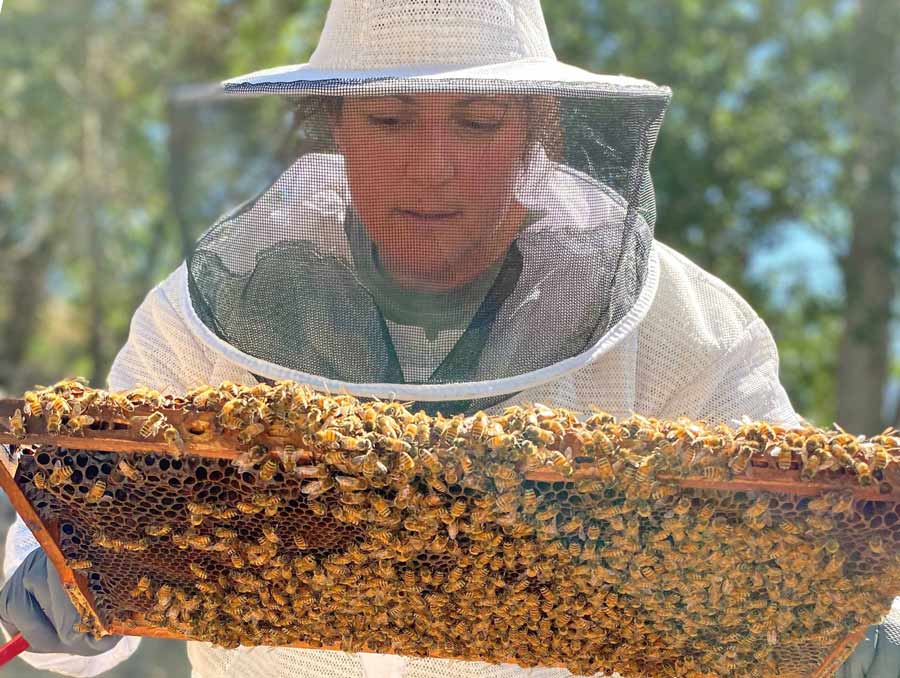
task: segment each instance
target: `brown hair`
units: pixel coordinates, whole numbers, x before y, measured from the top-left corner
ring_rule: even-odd
[[[563,147],[558,97],[546,95],[524,95],[527,125],[527,148],[535,142],[541,143],[546,153],[550,159],[557,162],[562,159]],[[314,120],[322,125],[321,129],[329,130],[332,123],[340,118],[344,100],[343,96],[313,95],[298,98],[294,113],[294,128],[306,127],[309,122]],[[330,150],[334,150],[333,139],[329,145]]]

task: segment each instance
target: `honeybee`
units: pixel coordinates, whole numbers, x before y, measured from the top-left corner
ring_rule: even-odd
[[[121,545],[124,550],[134,552],[143,551],[149,549],[149,542],[144,538],[134,541],[124,542],[123,541]]]
[[[404,452],[408,454],[412,451],[412,446],[407,442],[398,437],[382,436],[380,442],[383,447],[389,451],[397,453]]]
[[[265,432],[266,428],[265,424],[261,422],[255,422],[243,427],[238,433],[236,438],[243,444],[248,444],[255,438],[264,432]]]
[[[798,534],[803,530],[796,522],[786,519],[781,522],[779,526],[782,531],[789,534]]]
[[[336,428],[325,428],[315,432],[314,436],[315,440],[327,449],[331,449],[334,450],[339,448],[342,437],[341,433]]]
[[[870,550],[874,553],[878,554],[882,554],[885,552],[884,543],[883,539],[878,535],[874,535],[868,540],[867,544]]]
[[[368,431],[373,431],[376,426],[376,422],[378,415],[378,411],[368,404],[363,407],[362,419],[363,427]]]
[[[240,513],[237,509],[233,508],[226,508],[215,511],[217,512],[213,515],[219,520],[230,521],[237,517]]]
[[[207,580],[209,576],[207,572],[201,566],[194,562],[189,562],[189,568],[194,576],[201,580]]]
[[[853,510],[854,500],[853,492],[846,492],[838,497],[831,509],[832,513],[839,514],[843,514]]]
[[[857,475],[859,484],[864,486],[873,484],[873,479],[870,468],[868,464],[862,461],[855,463],[854,468]]]
[[[261,528],[263,535],[264,542],[265,541],[273,544],[277,544],[281,542],[281,540],[275,531],[270,525],[264,524]]]
[[[443,443],[456,438],[464,422],[463,418],[457,417],[450,419],[439,418],[434,422],[433,426],[438,438],[439,442]]]
[[[560,531],[564,534],[571,534],[580,530],[583,526],[583,518],[577,515],[572,517],[560,526]]]
[[[505,514],[510,513],[517,508],[519,501],[518,492],[508,492],[502,493],[496,497],[495,504],[497,512]]]
[[[364,478],[340,475],[335,475],[335,480],[339,489],[343,492],[360,492],[366,490],[369,484]]]
[[[396,470],[408,476],[414,475],[415,471],[415,460],[406,452],[400,451],[402,452],[397,453],[395,460],[395,466]]]
[[[472,417],[470,428],[471,435],[477,440],[483,440],[486,436],[490,422],[486,414],[482,411],[477,411]]]
[[[604,454],[602,454],[594,459],[594,470],[597,475],[597,477],[604,481],[609,482],[615,479],[615,471],[610,462],[609,457]]]
[[[172,526],[167,524],[158,524],[156,525],[148,525],[144,530],[147,535],[156,537],[169,535],[172,531]]]
[[[294,471],[295,476],[301,479],[321,479],[329,476],[329,472],[328,467],[323,464],[311,466],[297,466]]]
[[[150,579],[146,576],[141,576],[135,586],[130,592],[130,596],[133,598],[141,597],[147,594],[151,584]]]
[[[209,535],[195,534],[189,534],[187,537],[187,544],[193,548],[200,550],[206,550],[209,546],[211,542],[211,538]]]
[[[326,493],[334,487],[334,481],[329,477],[305,483],[301,488],[301,492],[309,498],[307,499],[314,499]]]
[[[68,481],[71,477],[74,469],[58,460],[54,464],[54,468],[49,477],[48,482],[51,487],[54,487]]]
[[[836,497],[833,493],[828,493],[812,499],[808,503],[809,510],[819,513],[824,513],[829,511],[833,505]]]
[[[832,519],[826,516],[812,515],[807,518],[807,524],[814,529],[821,531],[828,531],[834,529],[836,523]]]
[[[268,551],[261,550],[253,551],[248,550],[247,556],[248,558],[248,562],[251,566],[258,567],[266,564],[272,558],[272,554]]]
[[[727,469],[717,466],[705,466],[702,474],[705,479],[713,481],[723,481],[727,479]]]
[[[80,560],[66,560],[66,566],[73,570],[84,570],[91,569],[93,565],[92,561],[85,559]]]
[[[59,395],[50,395],[47,405],[48,411],[61,416],[71,413],[71,409],[66,399]]]
[[[243,514],[248,515],[256,514],[262,512],[263,507],[252,503],[243,501],[238,501],[235,506],[239,512]]]
[[[51,412],[47,418],[47,432],[51,434],[59,434],[61,429],[62,419],[61,415],[55,412]]]
[[[803,459],[802,467],[800,476],[802,480],[809,480],[813,479],[820,469],[821,463],[821,457],[817,455],[811,455],[804,458]]]
[[[347,436],[343,436],[340,440],[341,448],[351,451],[360,451],[364,452],[373,449],[373,445],[371,440],[365,437]]]
[[[227,553],[232,567],[236,569],[241,569],[245,566],[245,562],[243,556],[236,550],[231,550]]]
[[[387,518],[391,512],[391,504],[385,498],[378,496],[371,497],[371,506],[377,517],[382,518]]]
[[[143,422],[139,430],[139,434],[144,438],[149,438],[157,435],[165,424],[166,418],[162,412],[157,411],[150,414]]]
[[[766,513],[769,507],[769,500],[765,497],[759,497],[749,508],[745,510],[744,515],[745,519],[751,520],[759,517]]]
[[[565,454],[556,450],[552,450],[548,452],[547,458],[553,468],[565,476],[570,476],[574,473],[574,469]]]
[[[74,416],[69,419],[67,425],[69,429],[72,433],[79,433],[84,434],[84,428],[88,427],[93,424],[95,420],[92,416],[85,414],[79,414],[81,415]]]
[[[691,510],[692,506],[692,502],[691,498],[687,496],[682,496],[671,510],[677,515],[685,515]]]
[[[513,447],[515,443],[515,438],[511,435],[503,433],[498,433],[498,434],[491,436],[487,441],[488,448],[493,451],[502,451]]]
[[[43,407],[40,399],[34,391],[26,391],[24,394],[25,405],[24,406],[24,412],[26,416],[36,417],[41,415],[43,411]]]
[[[262,465],[259,472],[259,478],[261,481],[268,482],[273,479],[278,469],[278,464],[275,458],[270,456]]]
[[[42,471],[38,471],[34,473],[32,480],[36,488],[40,490],[45,490],[48,486],[48,482],[47,477]]]
[[[97,479],[93,484],[85,496],[85,500],[89,503],[94,503],[99,502],[102,498],[106,489],[107,484],[104,479]]]
[[[556,436],[551,432],[544,429],[536,425],[529,425],[523,432],[525,437],[535,443],[546,447],[554,444],[556,440]]]
[[[791,468],[792,458],[792,451],[788,446],[770,445],[766,451],[769,456],[775,459],[777,468],[786,471]]]
[[[164,428],[163,433],[164,440],[174,448],[169,451],[176,458],[181,456],[185,450],[185,444],[178,430],[173,426],[169,425]]]
[[[838,464],[846,468],[853,468],[855,463],[852,454],[848,452],[845,446],[834,442],[831,447],[831,452]]]
[[[748,467],[754,453],[753,448],[744,444],[739,449],[736,455],[730,459],[728,465],[733,474],[738,475],[744,474]]]
[[[377,475],[387,475],[388,469],[380,460],[375,450],[371,450],[362,455],[353,458],[353,463],[359,466],[363,475],[366,479],[371,480]]]
[[[402,431],[400,427],[392,417],[387,415],[378,415],[376,418],[376,429],[384,436],[395,438],[399,437]]]
[[[116,467],[117,469],[124,477],[133,482],[139,483],[143,482],[144,478],[143,474],[132,466],[125,460],[121,458]]]
[[[172,601],[173,591],[171,586],[167,584],[162,584],[157,590],[155,597],[155,601],[157,609],[164,609],[168,607]]]
[[[715,506],[711,503],[704,503],[697,513],[696,518],[698,524],[707,524],[712,518],[715,511]]]
[[[9,419],[9,430],[13,436],[19,439],[24,438],[26,434],[25,422],[20,409],[16,409],[13,415]]]
[[[891,457],[887,450],[882,445],[876,445],[873,450],[870,461],[871,461],[871,466],[873,470],[884,470],[887,466],[891,459]],[[895,442],[900,442],[895,438],[890,438]]]
[[[189,513],[205,516],[213,515],[216,511],[215,507],[210,505],[196,502],[187,502],[186,507]]]

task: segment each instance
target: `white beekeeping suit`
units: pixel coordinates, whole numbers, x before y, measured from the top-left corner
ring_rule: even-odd
[[[517,395],[514,402],[538,401],[554,406],[587,410],[593,404],[616,415],[626,415],[633,411],[659,417],[688,416],[714,423],[732,423],[743,415],[785,425],[799,424],[779,379],[776,347],[766,325],[733,289],[658,241],[654,246],[658,260],[658,285],[643,323],[629,331],[617,345],[588,367]],[[125,389],[141,384],[180,393],[197,384],[228,380],[248,384],[256,383],[250,372],[202,344],[189,328],[180,310],[184,288],[182,267],[150,292],[132,319],[130,338],[118,355],[108,379],[110,389]],[[301,678],[327,676],[485,677],[529,675],[516,668],[433,660],[401,660],[385,657],[385,665],[372,669],[372,660],[342,653],[292,650],[225,651],[199,643],[188,643],[195,678],[259,676]],[[93,676],[109,669],[135,652],[138,638],[125,638],[114,650],[96,657],[72,657],[23,653],[22,657],[34,666],[72,675]],[[8,576],[37,543],[20,519],[9,531],[4,572]],[[542,677],[571,675],[549,670],[535,670],[530,675]],[[367,665],[375,672],[364,673]]]
[[[263,71],[226,82],[228,91],[291,97],[301,117],[300,149],[267,190],[208,228],[186,262],[150,292],[133,317],[129,338],[115,360],[107,386],[118,391],[142,384],[172,393],[227,380],[250,385],[260,379],[293,379],[328,391],[407,401],[441,412],[493,411],[515,403],[538,402],[588,413],[593,406],[619,416],[687,417],[731,425],[743,416],[789,426],[800,424],[779,381],[777,349],[765,324],[735,291],[653,237],[655,213],[648,161],[671,93],[646,81],[590,73],[555,60],[538,0],[381,0],[333,0],[320,43],[309,63]],[[373,676],[420,678],[572,675],[561,669],[293,649],[223,649],[192,641],[187,647],[195,678]],[[22,654],[32,665],[72,675],[97,675],[129,657],[138,639],[125,637],[112,651],[93,657]],[[9,532],[4,569],[7,577],[36,544],[20,520]]]
[[[566,408],[588,410],[592,404],[619,416],[633,411],[659,417],[687,416],[713,423],[732,423],[743,415],[789,426],[799,424],[779,379],[776,347],[766,325],[733,289],[658,241],[653,247],[659,264],[656,290],[644,321],[627,332],[615,346],[587,367],[521,393],[508,402],[535,401]],[[248,384],[256,383],[250,372],[202,343],[191,331],[182,314],[185,272],[182,267],[150,292],[132,319],[130,338],[118,355],[108,379],[110,389],[125,389],[141,384],[178,393],[198,384],[228,380]],[[445,676],[492,678],[523,676],[547,677],[568,676],[569,672],[553,669],[522,670],[516,667],[431,659],[415,659],[287,649],[221,650],[202,643],[189,643],[189,655],[197,678],[362,676],[441,678]],[[34,666],[70,675],[93,676],[111,668],[135,652],[139,638],[126,637],[115,649],[93,658],[25,653],[21,656]],[[8,576],[37,543],[20,519],[7,535],[4,571]]]

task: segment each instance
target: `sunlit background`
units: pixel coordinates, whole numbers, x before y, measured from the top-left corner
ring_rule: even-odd
[[[736,288],[767,321],[780,347],[782,379],[797,411],[818,425],[840,422],[850,431],[873,434],[900,421],[900,334],[897,321],[900,161],[900,3],[841,0],[646,0],[555,0],[543,6],[558,58],[593,70],[631,75],[671,86],[675,94],[652,164],[658,203],[657,236]],[[266,101],[224,97],[215,82],[254,69],[306,60],[315,45],[327,10],[327,0],[65,0],[16,0],[7,4],[0,22],[0,385],[9,395],[71,375],[83,375],[102,387],[112,360],[126,338],[131,315],[149,289],[177,266],[192,242],[224,208],[248,198],[269,179],[278,121],[259,129],[250,123],[267,117]],[[188,676],[182,643],[146,640],[140,655],[107,676]],[[18,661],[9,675],[40,676]]]

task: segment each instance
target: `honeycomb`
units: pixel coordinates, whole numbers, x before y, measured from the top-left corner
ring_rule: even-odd
[[[626,676],[805,676],[835,668],[852,648],[848,635],[879,621],[900,589],[900,510],[898,506],[900,439],[891,429],[869,440],[838,430],[786,429],[746,420],[737,429],[694,422],[577,414],[541,406],[508,408],[497,416],[431,417],[398,404],[319,394],[296,384],[204,387],[174,398],[144,388],[119,394],[92,390],[80,381],[67,381],[7,403],[9,432],[0,441],[18,443],[15,486],[49,531],[66,567],[81,574],[92,608],[84,627],[206,640],[221,645],[288,645],[566,667],[577,674],[617,671]]]

